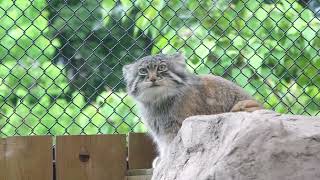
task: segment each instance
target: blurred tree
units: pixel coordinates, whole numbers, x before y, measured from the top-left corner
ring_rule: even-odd
[[[278,0],[273,3],[266,3],[262,0],[230,1],[210,1],[205,0],[200,2],[191,0],[185,1],[175,0],[166,2],[158,0],[147,3],[139,0],[136,4],[145,12],[137,15],[136,25],[146,33],[150,32],[156,43],[151,52],[155,53],[161,50],[168,52],[179,50],[183,51],[187,57],[190,69],[197,73],[212,73],[223,76],[236,82],[265,103],[267,107],[272,108],[280,112],[315,114],[319,111],[320,101],[320,79],[319,75],[320,63],[320,56],[318,52],[320,48],[320,21],[313,12],[305,8],[295,0]]]
[[[302,6],[307,7],[316,15],[314,16],[320,17],[320,1],[318,0],[298,0],[298,1]],[[265,3],[269,4],[273,4],[279,2],[279,0],[264,0]]]
[[[320,78],[319,74],[320,64],[320,21],[315,12],[319,12],[319,0],[227,0],[204,0],[200,1],[192,0],[154,0],[150,1],[140,0],[133,1],[129,0],[69,0],[65,1],[53,0],[8,0],[0,2],[0,136],[40,134],[77,134],[120,133],[145,130],[139,120],[134,103],[122,89],[121,72],[122,65],[142,56],[161,52],[170,53],[179,50],[184,52],[190,70],[199,74],[213,73],[235,81],[267,106],[284,113],[319,115],[320,99]]]
[[[318,0],[299,0],[300,4],[304,5],[302,6],[307,6],[310,10],[314,12],[317,17],[320,17],[320,1]]]
[[[140,31],[134,33],[135,17],[138,12],[137,8],[133,6],[128,9],[124,9],[123,3],[111,1],[89,0],[80,1],[76,0],[63,1],[57,0],[48,1],[48,8],[50,12],[50,30],[53,31],[53,38],[58,38],[61,43],[61,47],[56,51],[55,62],[61,62],[65,64],[72,91],[81,90],[88,101],[95,100],[96,96],[106,89],[117,90],[124,87],[122,80],[122,65],[142,56],[149,54],[153,45],[151,39]]]

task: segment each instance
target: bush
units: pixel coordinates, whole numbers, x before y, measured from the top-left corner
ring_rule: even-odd
[[[47,5],[45,0],[33,1],[0,1],[0,24],[0,77],[2,82],[0,86],[0,136],[43,134],[61,135],[68,134],[125,133],[129,131],[146,131],[139,119],[134,101],[124,93],[121,71],[123,65],[147,54],[154,54],[160,52],[170,53],[178,50],[185,53],[190,70],[199,74],[213,73],[235,81],[268,107],[284,113],[319,115],[320,90],[320,79],[319,75],[320,63],[320,22],[313,12],[315,8],[306,9],[300,4],[293,0],[264,3],[260,0],[234,1],[229,5],[220,0],[215,4],[209,0],[199,2],[194,0],[183,1],[175,0],[166,2],[157,0],[151,2],[138,0],[134,2],[123,0],[116,2],[111,0],[95,1],[71,1],[65,2],[53,0]]]

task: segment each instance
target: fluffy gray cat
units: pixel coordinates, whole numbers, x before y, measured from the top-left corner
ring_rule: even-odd
[[[159,54],[142,58],[131,64],[124,66],[123,71],[128,93],[137,101],[143,121],[157,145],[161,158],[166,152],[166,148],[176,135],[186,117],[197,115],[206,115],[234,111],[252,111],[263,107],[242,89],[232,82],[217,76],[211,75],[199,76],[191,73],[186,70],[185,58],[181,53],[171,55]]]

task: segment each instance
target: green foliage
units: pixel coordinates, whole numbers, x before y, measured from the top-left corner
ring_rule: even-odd
[[[253,0],[239,1],[235,0],[229,5],[221,1],[215,2],[207,0],[201,1],[189,0],[185,1],[175,0],[170,1],[156,0],[151,1],[109,0],[98,1],[92,0],[78,1],[74,0],[66,1],[51,0],[48,5],[45,0],[32,1],[26,0],[16,1],[0,1],[0,62],[0,136],[39,134],[51,134],[55,135],[70,134],[123,133],[130,131],[146,131],[138,117],[135,104],[126,94],[123,89],[121,70],[123,64],[150,53],[183,51],[188,60],[189,69],[197,74],[213,73],[235,81],[267,106],[284,113],[319,115],[320,99],[320,78],[319,74],[320,64],[320,21],[311,10],[306,9],[294,0],[260,1]]]
[[[319,71],[320,67],[319,44],[320,21],[314,16],[313,12],[304,8],[294,0],[281,0],[274,4],[263,4],[262,1],[249,0],[245,1],[235,1],[236,4],[215,6],[212,1],[186,1],[184,5],[179,1],[171,1],[164,5],[157,1],[156,8],[150,8],[150,4],[142,4],[140,9],[146,9],[145,14],[137,17],[137,28],[144,28],[145,32],[150,32],[156,40],[152,52],[155,53],[162,49],[166,52],[174,51],[178,48],[185,53],[189,60],[190,69],[197,73],[214,73],[235,81],[262,101],[269,108],[273,107],[280,112],[291,112],[295,114],[309,114],[314,115],[319,112],[320,100],[319,90],[320,84]]]
[[[133,20],[137,12],[136,8],[129,8],[124,4],[118,4],[111,0],[100,1],[102,0],[70,1],[67,2],[58,0],[51,0],[49,8],[51,14],[50,18],[52,23],[49,27],[52,37],[57,37],[63,46],[58,48],[59,50],[55,57],[56,62],[60,61],[66,65],[66,69],[71,80],[71,92],[81,90],[89,101],[93,101],[100,93],[106,89],[119,90],[125,86],[121,83],[122,73],[122,68],[123,64],[130,62],[142,56],[150,53],[148,46],[152,46],[151,40],[146,36],[141,34],[141,31],[133,32],[134,22]]]
[[[67,77],[69,66],[59,61],[51,61],[56,55],[56,49],[66,44],[58,38],[51,40],[49,38],[54,36],[54,32],[48,28],[49,11],[45,10],[45,1],[38,1],[31,6],[31,2],[27,1],[11,1],[7,2],[1,1],[0,8],[1,17],[2,22],[0,30],[1,39],[0,50],[1,59],[0,70],[0,77],[2,82],[0,86],[0,136],[39,134],[51,134],[55,135],[68,134],[124,133],[131,131],[145,131],[138,117],[132,100],[126,96],[124,92],[99,91],[99,96],[95,95],[91,103],[87,102],[86,88],[76,91],[71,89],[75,87],[69,85],[72,83],[79,85]],[[87,47],[81,49],[81,39],[85,37],[92,30],[86,31],[79,30],[79,35],[81,38],[75,38],[74,46],[80,49],[83,54],[93,53],[91,48],[89,53]],[[84,73],[93,74],[99,74],[98,78],[104,77],[106,72],[92,72],[92,69],[81,69]],[[98,51],[99,40],[95,39],[84,46],[93,45],[95,50]],[[113,38],[119,37],[121,32],[117,32],[115,28],[115,33],[108,35]],[[79,26],[86,21],[78,22],[73,18],[74,27]],[[69,29],[64,31],[67,35],[72,36],[74,32]],[[77,1],[71,2],[70,6],[74,8],[79,5]],[[68,18],[68,10],[62,10],[61,13],[67,13],[63,16]],[[121,77],[119,70],[122,67],[118,66],[116,76]],[[82,10],[80,14],[85,19],[85,10]],[[99,31],[100,38],[103,39],[103,31]],[[109,58],[112,62],[116,66],[115,59]],[[89,19],[87,26],[89,26],[93,19]],[[138,41],[136,45],[146,46]],[[119,82],[119,77],[112,80]],[[110,47],[115,45],[108,41]],[[132,46],[132,50],[136,50],[136,46]],[[125,56],[123,48],[120,52]],[[77,81],[85,82],[85,80],[81,79]],[[140,55],[137,49],[136,56]],[[56,22],[58,26],[62,22]],[[92,5],[91,0],[88,6]],[[70,8],[66,6],[62,8]],[[102,58],[108,58],[108,56]]]

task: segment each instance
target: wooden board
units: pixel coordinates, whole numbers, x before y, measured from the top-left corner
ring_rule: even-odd
[[[137,176],[128,176],[127,175],[126,180],[151,180],[152,179],[152,175],[139,175]]]
[[[129,163],[129,169],[145,169],[152,168],[152,164],[153,160],[157,155],[155,144],[153,142],[145,133],[129,133],[128,157]]]
[[[152,168],[150,169],[136,169],[128,170],[127,172],[127,176],[131,176],[146,175],[151,175],[153,174],[153,170]]]
[[[60,180],[121,180],[125,178],[126,168],[126,144],[125,135],[96,135],[92,136],[61,136],[57,137],[56,146],[56,163],[57,179]]]
[[[6,176],[6,180],[52,180],[52,138],[49,136],[31,136],[27,137],[10,137],[6,139],[4,156],[5,154]]]
[[[5,159],[5,140],[0,138],[0,180],[5,180],[6,174]]]
[[[152,178],[153,169],[134,169],[132,170],[128,170],[126,178],[126,180],[151,180]]]

